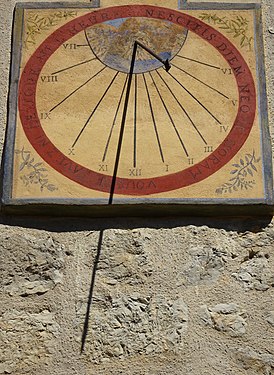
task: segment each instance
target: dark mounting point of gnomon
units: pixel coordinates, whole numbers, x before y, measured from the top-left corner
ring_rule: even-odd
[[[170,70],[171,66],[169,60],[168,59],[164,62],[165,70],[168,72]]]

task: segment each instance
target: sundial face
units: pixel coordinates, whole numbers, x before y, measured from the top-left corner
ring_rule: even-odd
[[[230,204],[248,206],[258,203],[267,205],[271,204],[271,162],[264,100],[263,67],[259,60],[258,28],[259,11],[257,6],[240,6],[238,10],[229,5],[211,8],[204,5],[178,10],[147,5],[130,5],[93,9],[86,5],[70,8],[45,3],[41,8],[34,5],[19,6],[16,13],[14,51],[12,94],[10,102],[13,114],[9,121],[9,144],[6,156],[4,198],[4,204],[62,204],[90,206],[135,205],[139,203],[195,205]]]

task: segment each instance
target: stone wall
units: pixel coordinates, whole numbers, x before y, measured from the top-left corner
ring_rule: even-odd
[[[185,374],[202,375],[269,375],[274,374],[274,228],[271,218],[228,219],[188,218],[128,219],[59,219],[2,217],[0,236],[0,285],[0,374],[30,375],[106,375],[110,374],[147,375]],[[9,57],[12,13],[15,1],[9,0],[0,3],[1,20],[1,113],[5,114],[8,85]],[[272,0],[263,1],[267,75],[270,111],[270,124],[273,133],[274,33],[274,4]],[[1,140],[4,140],[5,116],[1,116]]]

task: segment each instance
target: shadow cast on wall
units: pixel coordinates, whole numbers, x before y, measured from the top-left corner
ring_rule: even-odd
[[[210,228],[223,229],[229,231],[235,231],[239,233],[248,231],[257,233],[269,225],[273,216],[227,217],[181,217],[177,216],[161,217],[126,217],[104,218],[54,217],[30,216],[14,216],[2,215],[0,218],[0,223],[4,225],[17,226],[25,228],[30,228],[44,230],[51,232],[56,232],[91,231],[101,231],[105,229],[134,229],[138,228],[171,229],[177,227],[183,227],[191,225],[198,226],[202,226],[206,225]]]

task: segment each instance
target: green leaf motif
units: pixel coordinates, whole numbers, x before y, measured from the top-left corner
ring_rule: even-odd
[[[252,46],[253,36],[250,37],[247,35],[249,30],[249,21],[245,18],[241,16],[237,16],[235,20],[235,18],[228,19],[225,15],[225,17],[219,17],[215,14],[209,13],[202,13],[199,17],[200,19],[209,23],[209,24],[218,25],[219,29],[223,30],[228,33],[231,34],[234,39],[240,38],[240,45],[242,49],[246,47],[250,50],[252,50]]]
[[[36,39],[37,35],[40,35],[42,31],[47,31],[52,27],[58,25],[62,20],[66,20],[70,18],[73,18],[77,16],[77,11],[59,11],[45,17],[42,17],[37,14],[30,14],[26,21],[26,30],[25,32],[26,36],[24,42],[26,49],[31,45],[36,45]]]
[[[229,179],[229,182],[223,184],[218,188],[214,191],[219,195],[227,193],[235,192],[239,190],[243,190],[243,189],[247,190],[251,188],[256,184],[255,180],[247,180],[248,176],[254,178],[254,171],[258,172],[257,168],[254,164],[258,163],[261,159],[260,157],[258,158],[255,157],[255,150],[252,154],[248,153],[242,158],[238,161],[240,162],[232,165],[235,169],[229,172],[233,177]]]
[[[35,159],[32,157],[31,159],[31,154],[29,151],[25,151],[23,146],[22,150],[16,149],[13,153],[20,155],[21,161],[19,168],[19,172],[22,172],[26,167],[29,172],[19,177],[25,186],[29,186],[31,184],[36,184],[40,185],[40,190],[43,191],[45,187],[49,191],[54,191],[59,189],[54,185],[49,183],[48,176],[47,174],[43,174],[40,172],[47,172],[47,169],[43,167],[43,163],[41,162],[35,163]]]
[[[248,167],[247,171],[252,177],[253,175],[253,173],[251,169],[249,168]]]

